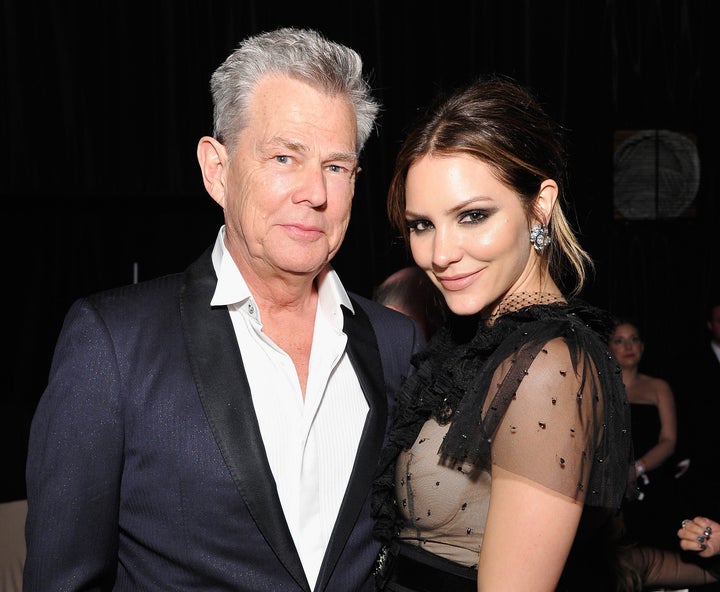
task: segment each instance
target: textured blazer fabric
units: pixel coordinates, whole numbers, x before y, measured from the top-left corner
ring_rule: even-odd
[[[209,306],[216,282],[209,249],[184,272],[100,293],[75,302],[66,316],[52,364],[49,381],[33,420],[27,467],[28,500],[27,549],[24,578],[25,592],[82,590],[263,591],[310,591],[283,515],[252,404],[242,359],[227,308]],[[378,455],[386,436],[395,390],[411,369],[410,356],[425,345],[419,328],[413,320],[359,296],[352,296],[356,314],[345,313],[349,355],[370,406],[356,461],[315,589],[337,592],[372,591],[371,569],[379,547],[371,538],[370,489]]]

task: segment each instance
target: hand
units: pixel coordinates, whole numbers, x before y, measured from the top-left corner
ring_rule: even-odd
[[[691,520],[689,519],[683,520],[681,528],[677,532],[680,546],[683,550],[688,551],[697,552],[699,556],[705,558],[713,556],[720,553],[720,524],[705,517],[698,516]]]

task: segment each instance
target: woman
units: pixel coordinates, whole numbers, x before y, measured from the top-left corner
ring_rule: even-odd
[[[388,196],[388,216],[409,243],[414,260],[439,288],[453,314],[416,361],[418,369],[400,392],[399,409],[376,483],[374,505],[378,533],[391,550],[379,558],[378,581],[388,590],[531,591],[614,589],[615,552],[598,552],[607,541],[625,493],[632,457],[628,403],[617,366],[606,348],[611,325],[607,314],[575,299],[583,285],[591,259],[578,242],[564,213],[566,162],[560,128],[527,90],[508,78],[493,77],[458,90],[425,116],[410,132],[399,152]]]
[[[639,368],[645,347],[636,322],[622,318],[616,320],[609,342],[610,349],[619,364],[631,409],[633,448],[635,453],[634,474],[640,495],[636,500],[628,502],[624,507],[624,518],[629,537],[640,543],[657,545],[670,550],[676,547],[676,540],[670,525],[681,519],[682,508],[678,501],[679,492],[674,474],[677,469],[672,461],[677,442],[677,422],[674,396],[669,383],[663,379],[640,372]]]

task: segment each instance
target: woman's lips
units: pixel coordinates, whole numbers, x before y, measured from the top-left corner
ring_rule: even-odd
[[[475,272],[467,274],[460,274],[452,276],[435,276],[444,289],[448,291],[458,291],[467,287],[472,284],[480,272]]]

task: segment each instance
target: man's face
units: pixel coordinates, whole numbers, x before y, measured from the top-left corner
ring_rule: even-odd
[[[269,276],[308,275],[313,277],[329,262],[339,249],[349,223],[357,166],[355,114],[351,104],[343,97],[329,96],[302,82],[283,76],[269,76],[259,82],[249,103],[248,124],[239,134],[234,154],[230,157],[226,172],[225,216],[227,245],[242,273],[256,274],[261,279]]]

